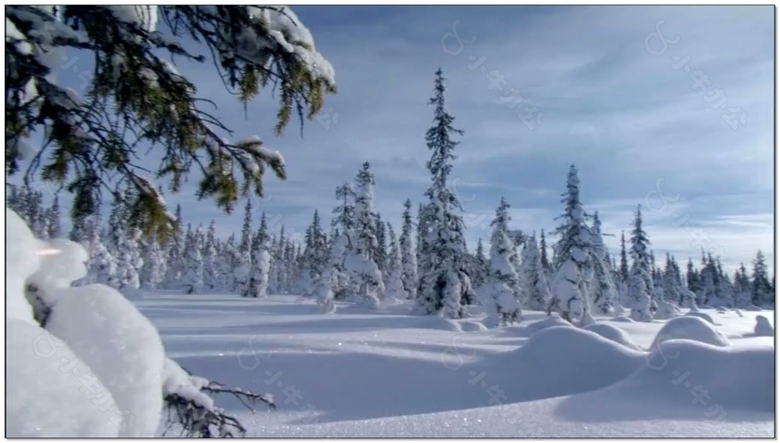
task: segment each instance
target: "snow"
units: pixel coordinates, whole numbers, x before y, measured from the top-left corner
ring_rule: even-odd
[[[635,343],[629,334],[622,329],[613,325],[606,323],[594,323],[584,328],[587,330],[595,333],[609,340],[611,340],[633,350],[642,350],[642,348]]]
[[[742,349],[772,344],[770,338],[750,337],[755,321],[751,316],[721,315],[718,327],[733,343],[723,349],[686,341],[692,351],[667,347],[681,340],[665,342],[662,346],[668,361],[663,373],[646,368],[662,366],[661,356],[629,348],[590,331],[579,329],[555,316],[536,311],[524,311],[524,321],[514,326],[488,330],[478,327],[482,309],[468,307],[470,318],[459,320],[409,315],[412,299],[371,311],[344,301],[335,301],[336,312],[324,316],[313,299],[300,300],[300,295],[270,295],[263,299],[243,299],[234,295],[161,293],[149,293],[136,304],[157,324],[171,358],[194,373],[234,385],[268,392],[276,398],[277,412],[252,414],[236,401],[217,402],[247,425],[249,437],[622,437],[708,437],[731,438],[768,437],[774,434],[774,415],[761,408],[762,400],[748,401],[753,394],[737,397],[737,390],[749,387],[751,370],[748,365],[762,359]],[[637,346],[647,350],[666,321],[624,323],[596,315],[597,325],[608,324],[623,330]],[[672,384],[674,370],[691,371],[692,388],[700,383],[713,393],[708,406],[692,405],[689,390]],[[717,401],[729,412],[726,421],[716,421],[703,415]],[[722,383],[732,379],[736,387],[727,393],[716,381],[720,366],[740,371],[721,373]],[[773,393],[773,380],[765,381],[764,369],[758,369],[756,384]],[[504,393],[503,398],[491,395],[494,385]],[[680,358],[671,359],[679,349]],[[301,397],[289,396],[297,390]]]
[[[113,395],[117,405],[124,417],[119,436],[130,437],[155,435],[163,405],[161,393],[164,352],[159,334],[149,320],[137,311],[133,304],[117,291],[107,286],[96,284],[84,286],[60,289],[46,326],[52,333],[66,340],[75,353],[87,364]]]
[[[754,330],[754,334],[757,336],[761,336],[774,337],[774,330],[773,326],[769,322],[769,321],[765,316],[761,315],[756,315],[756,322]]]
[[[656,338],[651,346],[652,349],[656,349],[661,343],[674,339],[687,339],[709,344],[715,346],[729,346],[730,344],[727,338],[711,324],[697,317],[687,316],[673,318],[667,321],[657,334]]]
[[[6,207],[6,231],[15,235],[6,237],[6,319],[16,319],[34,324],[32,308],[25,297],[25,280],[37,270],[41,257],[38,252],[43,248],[43,243],[36,239],[24,221],[13,211]]]
[[[113,401],[110,393],[97,381],[87,389],[82,375],[89,371],[67,345],[37,325],[11,318],[6,321],[6,356],[10,357],[6,369],[6,437],[117,437],[119,430],[107,409],[103,412],[103,403],[94,401],[99,394],[110,405]]]
[[[714,325],[714,322],[712,317],[708,314],[701,312],[692,310],[684,315],[694,317],[696,317],[706,321],[709,323]]]
[[[152,32],[156,29],[158,17],[158,13],[157,6],[127,5],[100,5],[104,8],[108,9],[115,16],[117,20],[127,23],[135,24],[148,32]]]

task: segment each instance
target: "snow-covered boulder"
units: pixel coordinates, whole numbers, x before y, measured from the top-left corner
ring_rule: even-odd
[[[774,329],[767,318],[762,315],[756,315],[756,324],[754,328],[754,334],[757,336],[763,336],[774,337]]]
[[[623,323],[635,323],[635,321],[630,318],[626,316],[617,316],[612,318],[608,321]]]
[[[587,330],[593,332],[605,338],[637,351],[642,350],[624,330],[610,324],[598,322],[600,323],[594,323],[584,328]]]
[[[669,340],[678,339],[686,339],[709,344],[715,346],[729,346],[730,344],[727,338],[720,333],[713,325],[700,318],[691,316],[684,316],[671,319],[659,330],[650,348],[655,350],[660,344]]]

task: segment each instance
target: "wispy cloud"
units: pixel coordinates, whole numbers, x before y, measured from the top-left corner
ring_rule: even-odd
[[[275,99],[266,91],[245,110],[223,89],[210,64],[182,63],[179,69],[194,80],[202,94],[219,105],[217,113],[241,137],[256,134],[285,155],[290,179],[283,183],[269,176],[265,186],[270,196],[258,206],[283,217],[286,225],[302,232],[316,207],[326,217],[335,203],[333,188],[354,176],[363,161],[370,161],[377,176],[376,205],[385,219],[398,224],[404,199],[421,200],[429,179],[424,165],[429,155],[423,138],[433,116],[426,102],[432,91],[433,72],[441,65],[448,80],[449,108],[456,118],[455,125],[464,130],[453,174],[463,195],[472,196],[465,209],[491,218],[501,195],[513,205],[514,226],[528,231],[553,230],[569,163],[576,163],[581,173],[584,204],[600,211],[605,230],[617,235],[606,240],[615,249],[620,230],[628,226],[635,207],[662,177],[664,191],[681,199],[660,215],[647,211],[648,231],[657,251],[674,251],[683,259],[700,255],[684,228],[671,227],[673,212],[690,212],[692,222],[708,231],[713,241],[726,247],[729,263],[748,262],[760,247],[771,258],[773,241],[774,11],[772,7],[681,6],[635,7],[388,7],[307,6],[293,8],[315,36],[317,47],[336,68],[339,94],[325,99],[330,123],[306,122],[303,139],[294,123],[278,138],[272,135]],[[747,113],[747,124],[734,131],[695,88],[688,72],[673,69],[673,55],[690,56],[690,68],[703,71],[728,97],[729,106],[739,106]],[[240,229],[241,215],[224,216],[208,202],[195,204],[187,191],[168,200],[185,203],[185,217],[205,223],[216,217],[222,233]],[[501,99],[510,88],[516,88],[526,102],[542,111],[541,123],[531,131]],[[645,37],[655,30],[662,19],[664,36],[681,40],[657,57],[645,49]],[[460,38],[468,42],[456,56],[442,50],[442,37],[452,31],[455,20]],[[495,70],[506,80],[502,91],[485,76]],[[490,233],[476,227],[467,233],[470,244]],[[483,56],[486,73],[468,67]]]

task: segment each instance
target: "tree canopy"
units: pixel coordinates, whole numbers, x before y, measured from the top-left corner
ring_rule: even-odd
[[[286,177],[283,156],[266,148],[259,136],[231,142],[220,135],[231,130],[204,108],[214,104],[199,97],[196,86],[168,60],[176,56],[200,62],[212,61],[226,88],[244,104],[257,96],[262,89],[270,85],[279,97],[275,131],[280,136],[295,111],[302,121],[312,118],[322,107],[324,95],[336,92],[333,67],[315,50],[312,36],[292,11],[284,7],[244,6],[69,6],[41,7],[17,5],[6,8],[6,175],[24,173],[26,182],[36,175],[74,194],[73,215],[94,214],[105,190],[118,199],[129,198],[130,222],[148,234],[166,235],[175,225],[175,218],[167,209],[161,190],[155,184],[158,180],[177,193],[193,169],[202,173],[196,191],[197,198],[213,198],[225,212],[231,212],[239,198],[253,193],[263,197],[263,174],[268,166],[280,180]],[[57,83],[52,70],[61,51],[79,51],[92,56],[94,68],[83,95]],[[161,158],[155,170],[139,165],[139,159],[152,153]],[[184,39],[194,42],[209,55],[193,53],[182,45]],[[30,138],[35,135],[44,139],[41,148],[31,148]],[[22,170],[21,159],[28,165]]]

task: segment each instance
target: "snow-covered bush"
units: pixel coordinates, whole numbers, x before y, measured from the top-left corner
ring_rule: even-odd
[[[702,342],[715,346],[730,346],[730,341],[711,324],[699,318],[686,316],[669,319],[659,331],[650,348],[655,350],[662,343],[669,340],[678,339],[684,339]]]
[[[171,421],[179,423],[187,434],[193,436],[224,436],[241,434],[245,431],[239,423],[213,406],[213,402],[199,402],[192,399],[222,392],[233,394],[247,400],[270,403],[270,399],[261,395],[226,389],[215,383],[207,381],[173,398],[164,388],[167,377],[165,356],[161,338],[152,323],[116,289],[100,284],[72,287],[71,283],[86,276],[89,258],[85,249],[77,243],[62,239],[47,241],[38,240],[17,214],[7,209],[6,217],[13,236],[8,237],[8,249],[15,259],[7,261],[6,297],[8,308],[6,313],[8,342],[6,351],[8,383],[7,408],[8,435],[16,437],[153,437],[158,428],[164,407],[187,411]]]

